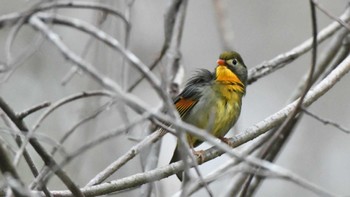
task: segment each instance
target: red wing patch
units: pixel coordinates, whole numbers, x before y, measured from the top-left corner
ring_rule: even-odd
[[[186,99],[182,97],[180,97],[175,103],[176,108],[182,118],[194,105],[198,102],[196,100]]]

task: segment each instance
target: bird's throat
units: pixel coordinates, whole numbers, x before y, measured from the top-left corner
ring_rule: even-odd
[[[216,69],[216,80],[219,81],[224,81],[237,83],[241,83],[243,86],[243,83],[241,81],[234,72],[233,72],[225,66],[223,65],[218,65]]]
[[[241,80],[237,77],[237,75],[225,66],[221,65],[219,65],[216,69],[216,82],[218,82],[218,84],[221,84],[225,86],[221,87],[221,92],[226,95],[227,94],[228,95],[232,93],[233,92],[239,92],[243,94],[245,94],[245,87]]]

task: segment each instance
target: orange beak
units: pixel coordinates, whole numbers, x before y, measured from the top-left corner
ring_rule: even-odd
[[[217,60],[217,64],[218,66],[222,65],[222,66],[226,65],[226,64],[225,60],[219,59]]]

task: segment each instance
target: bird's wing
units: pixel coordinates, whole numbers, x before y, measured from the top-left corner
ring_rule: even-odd
[[[202,95],[203,87],[209,85],[213,78],[213,73],[207,70],[203,69],[201,69],[190,79],[186,85],[185,89],[180,93],[180,95],[175,98],[174,101],[175,106],[180,115],[180,117],[184,117],[197,103],[200,99]]]
[[[185,98],[181,96],[175,101],[175,106],[180,115],[180,117],[182,117],[189,111],[193,108],[198,101],[199,100],[195,100],[190,98]]]

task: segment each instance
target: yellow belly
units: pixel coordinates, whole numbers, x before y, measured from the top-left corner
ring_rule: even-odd
[[[224,137],[237,120],[240,114],[241,108],[241,100],[243,93],[236,91],[234,85],[220,84],[215,84],[201,97],[201,101],[199,101],[188,116],[184,118],[185,121],[198,127],[206,130],[210,133],[216,137]],[[202,141],[192,135],[188,135],[188,141],[191,147],[195,147],[202,143]]]
[[[217,137],[223,137],[235,123],[237,120],[240,114],[241,102],[239,98],[239,101],[235,99],[230,101],[228,101],[224,99],[220,99],[217,103],[216,105],[217,110],[216,115],[215,122],[212,134]]]

